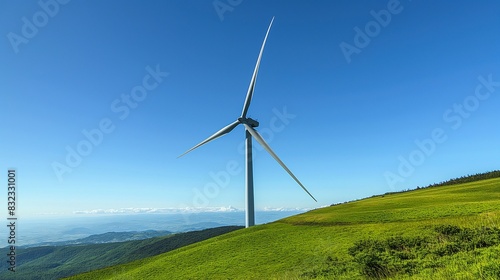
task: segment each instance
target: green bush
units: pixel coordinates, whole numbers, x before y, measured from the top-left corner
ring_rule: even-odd
[[[439,225],[434,228],[437,235],[422,237],[401,237],[403,236],[390,237],[383,240],[373,239],[365,239],[356,241],[348,250],[349,255],[353,257],[355,262],[358,264],[361,274],[369,278],[383,278],[392,277],[399,274],[411,275],[429,266],[429,259],[433,260],[448,256],[454,255],[460,252],[467,252],[500,244],[500,229],[496,228],[462,228],[452,225]],[[498,266],[488,266],[484,271],[489,275],[495,275],[500,269]]]
[[[460,233],[461,230],[460,227],[453,225],[439,225],[435,227],[435,231],[444,235],[455,235],[459,233]]]
[[[487,279],[491,278],[492,279],[500,279],[500,262],[495,262],[497,263],[492,263],[487,265],[483,267],[483,278]]]

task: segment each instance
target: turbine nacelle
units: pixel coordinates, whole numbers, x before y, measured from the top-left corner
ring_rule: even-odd
[[[250,118],[245,118],[242,117],[238,118],[239,123],[244,124],[246,124],[250,126],[251,127],[257,127],[259,126],[259,122]]]

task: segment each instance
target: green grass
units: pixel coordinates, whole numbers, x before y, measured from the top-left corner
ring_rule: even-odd
[[[500,178],[455,185],[445,186],[385,195],[315,210],[268,224],[235,231],[160,255],[79,275],[70,279],[369,279],[373,278],[398,279],[500,279]]]

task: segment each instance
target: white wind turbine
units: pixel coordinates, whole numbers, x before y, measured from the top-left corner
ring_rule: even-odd
[[[241,115],[237,120],[218,131],[206,139],[179,156],[180,157],[205,144],[230,132],[238,125],[243,124],[246,132],[246,215],[246,228],[255,225],[254,204],[253,177],[252,154],[252,137],[254,137],[265,149],[288,173],[302,188],[313,199],[317,201],[298,179],[273,151],[258,132],[253,128],[258,127],[259,123],[255,120],[251,119],[246,116],[250,105],[255,86],[260,63],[266,41],[274,19],[273,17],[266,33],[257,61],[248,90]]]

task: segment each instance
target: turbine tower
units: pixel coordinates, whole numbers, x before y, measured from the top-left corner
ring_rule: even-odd
[[[255,225],[254,206],[253,174],[252,155],[252,137],[263,146],[266,151],[274,158],[303,189],[314,201],[317,201],[298,179],[280,159],[262,137],[255,129],[260,124],[256,121],[246,116],[249,108],[255,87],[257,75],[265,44],[275,17],[273,17],[266,33],[249,86],[244,104],[241,115],[237,120],[221,129],[206,139],[185,152],[180,157],[205,144],[230,132],[237,126],[241,124],[245,127],[246,170],[246,228]]]

